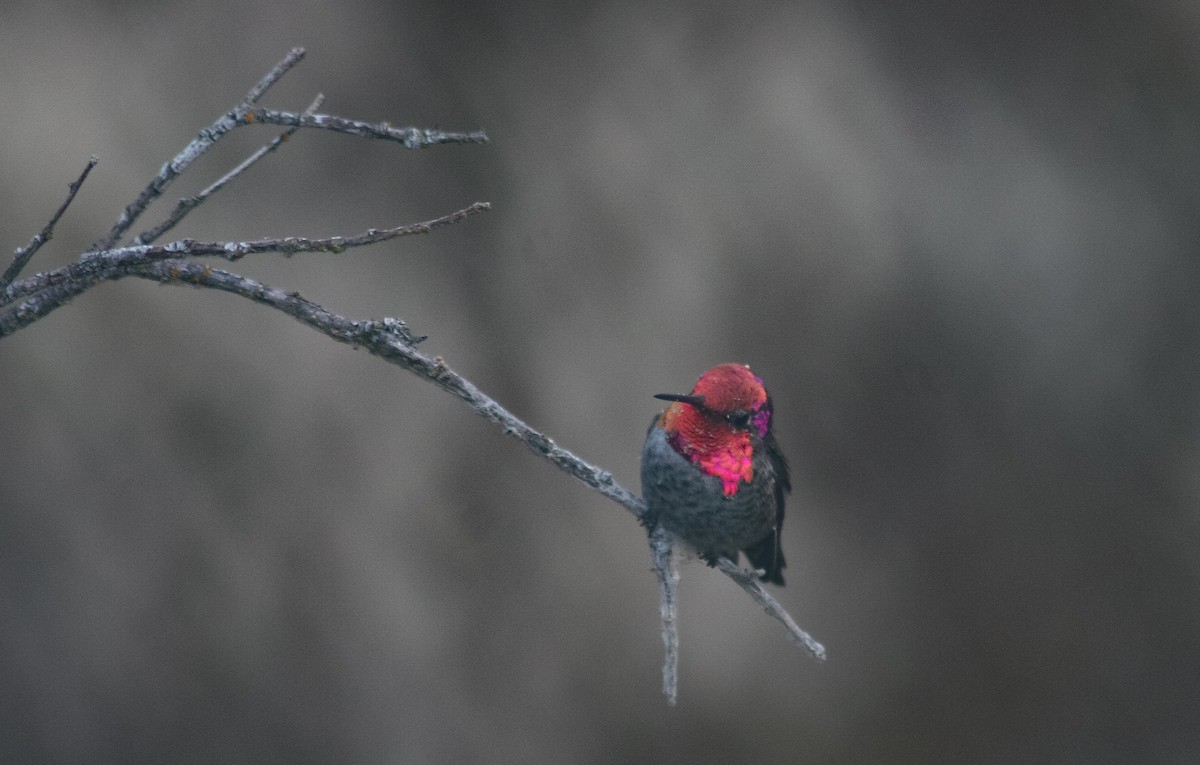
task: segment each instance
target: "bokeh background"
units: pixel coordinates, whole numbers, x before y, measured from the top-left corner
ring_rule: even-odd
[[[11,250],[41,227],[91,153],[101,162],[30,272],[70,262],[167,161],[296,44],[310,54],[263,102],[299,111],[320,91],[331,114],[490,133],[490,145],[424,150],[309,131],[195,213],[173,235],[209,239],[345,234],[434,217],[482,200],[494,211],[436,234],[333,255],[248,258],[234,269],[355,318],[401,317],[453,366],[530,422],[636,491],[640,444],[658,392],[683,390],[712,363],[744,360],[769,383],[796,486],[784,534],[788,581],[779,598],[830,651],[828,663],[812,662],[729,581],[695,561],[683,564],[681,703],[670,709],[661,697],[657,592],[642,531],[624,511],[538,459],[452,398],[410,375],[233,295],[132,281],[103,285],[0,344],[0,760],[15,762],[1010,762],[1183,763],[1200,761],[1200,446],[1200,11],[1194,3],[671,3],[89,2],[6,2],[0,10],[0,242]],[[195,165],[144,220],[149,225],[278,131],[242,129]]]

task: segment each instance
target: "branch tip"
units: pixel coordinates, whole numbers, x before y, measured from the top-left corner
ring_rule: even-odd
[[[784,625],[790,639],[797,645],[805,649],[815,660],[826,660],[826,651],[823,645],[798,626],[792,617],[772,595],[765,590],[759,582],[755,571],[742,568],[728,558],[717,558],[716,566],[743,589],[764,611]]]
[[[16,250],[13,261],[0,277],[0,291],[5,290],[16,278],[43,244],[51,239],[53,235],[53,230],[73,200],[86,179],[99,160],[96,155],[91,155],[84,168],[76,179],[69,184],[67,197],[40,232],[34,235],[26,246]]]

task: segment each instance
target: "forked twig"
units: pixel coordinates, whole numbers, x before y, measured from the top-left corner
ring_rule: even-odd
[[[132,244],[151,244],[176,225],[189,213],[263,158],[277,150],[281,146],[297,131],[298,127],[292,127],[275,137],[272,141],[260,148],[219,179],[193,196],[180,199],[169,217],[158,225],[134,237]],[[320,107],[324,100],[324,94],[318,94],[303,113],[310,114]]]
[[[646,523],[646,508],[642,500],[616,482],[610,473],[583,460],[521,420],[445,364],[441,357],[424,354],[415,347],[421,340],[399,319],[354,321],[334,313],[296,293],[281,290],[198,261],[199,257],[216,256],[234,261],[251,254],[272,252],[287,255],[310,252],[335,253],[408,235],[426,233],[491,208],[482,202],[425,222],[368,231],[353,236],[320,238],[290,237],[235,242],[182,240],[162,245],[151,244],[197,206],[284,142],[298,128],[315,128],[398,142],[411,149],[449,143],[485,143],[488,137],[481,131],[461,132],[400,128],[316,113],[320,96],[302,113],[269,110],[255,106],[265,92],[304,57],[304,50],[296,48],[254,86],[242,101],[202,131],[152,179],[135,200],[126,206],[111,229],[73,264],[17,281],[18,274],[51,233],[96,161],[94,157],[71,188],[68,197],[44,229],[22,249],[0,279],[0,338],[29,325],[98,283],[131,277],[219,290],[235,294],[280,311],[335,340],[352,345],[406,369],[465,402],[476,413],[499,426],[539,456],[626,508],[640,522]],[[232,129],[256,123],[276,124],[290,128],[193,198],[181,200],[164,222],[138,235],[131,246],[115,246],[147,208],[192,162]],[[670,705],[677,701],[678,650],[677,595],[678,576],[672,555],[673,537],[660,527],[648,534],[654,567],[660,583],[662,632],[664,644],[663,689]],[[755,574],[722,557],[716,565],[748,593],[766,612],[783,624],[792,640],[818,659],[825,659],[825,648],[804,631],[757,581]]]
[[[103,281],[109,281],[136,274],[136,268],[161,261],[217,255],[234,262],[250,254],[275,252],[289,256],[301,253],[317,252],[340,253],[350,248],[374,244],[404,236],[423,234],[456,223],[490,208],[490,204],[479,202],[456,212],[428,221],[385,229],[372,229],[354,236],[317,239],[291,237],[235,242],[205,242],[182,240],[162,245],[139,245],[89,253],[82,259],[66,266],[21,280],[0,291],[0,308],[25,297],[20,305],[0,312],[0,337],[10,334],[45,316],[82,292]]]
[[[108,233],[95,241],[89,250],[94,251],[108,249],[118,242],[151,203],[188,167],[222,137],[239,125],[238,117],[257,102],[273,85],[305,57],[305,49],[297,47],[293,49],[252,88],[243,100],[231,110],[220,117],[210,126],[201,130],[197,137],[174,158],[163,166],[159,173],[138,196],[133,202],[126,206]]]

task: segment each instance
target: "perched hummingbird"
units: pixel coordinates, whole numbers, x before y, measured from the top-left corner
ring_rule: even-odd
[[[648,507],[647,528],[660,525],[692,545],[710,566],[721,556],[737,562],[738,549],[743,551],[753,567],[764,571],[763,581],[783,585],[782,569],[786,567],[779,539],[784,515],[784,495],[791,489],[786,461],[779,449],[771,429],[772,403],[761,381],[746,365],[723,363],[702,374],[689,394],[659,394],[654,397],[672,402],[650,425],[643,450],[641,471],[643,495]]]

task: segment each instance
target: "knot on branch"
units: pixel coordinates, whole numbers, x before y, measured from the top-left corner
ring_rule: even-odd
[[[397,340],[405,345],[414,346],[428,338],[424,335],[414,335],[403,320],[390,317],[386,317],[380,321],[369,320],[363,324],[363,333],[374,338],[382,340],[392,339]]]
[[[408,149],[413,150],[423,148],[428,142],[420,130],[415,127],[410,127],[405,131],[405,135],[403,141],[403,145]]]

